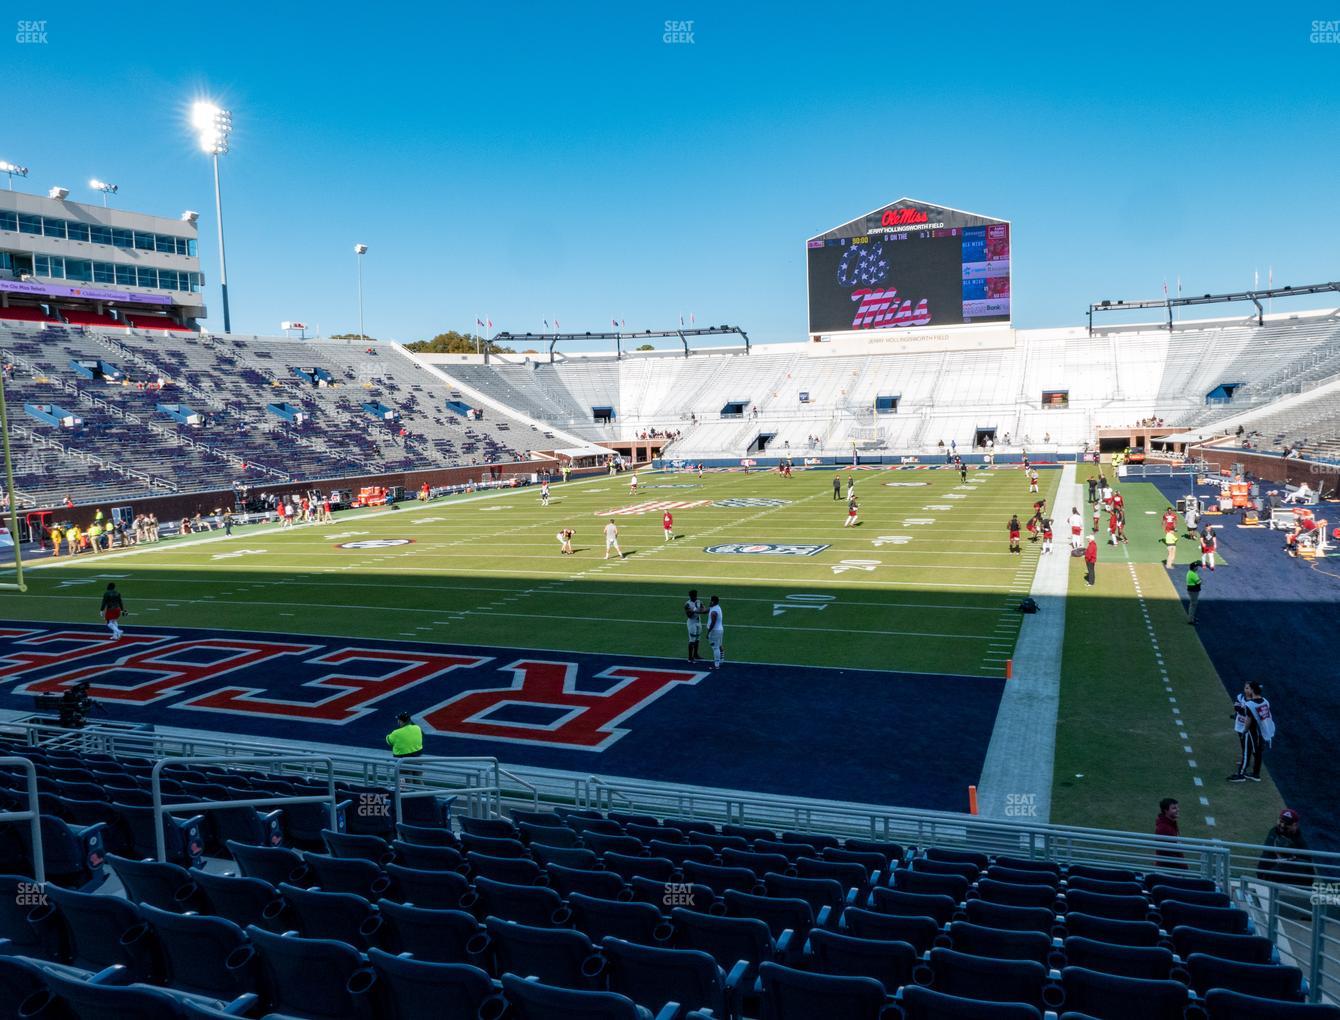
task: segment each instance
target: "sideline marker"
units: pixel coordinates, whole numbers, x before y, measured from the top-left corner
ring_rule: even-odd
[[[1012,659],[1007,659],[1005,666],[1005,677],[1007,680],[1012,679]]]
[[[974,816],[978,815],[978,806],[977,787],[971,784],[968,788],[969,813]]]

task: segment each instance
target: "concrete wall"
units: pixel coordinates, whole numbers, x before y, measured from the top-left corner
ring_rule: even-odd
[[[1232,470],[1235,464],[1243,464],[1247,472],[1256,478],[1283,484],[1297,485],[1306,482],[1312,490],[1324,487],[1330,494],[1340,483],[1340,465],[1324,464],[1243,450],[1202,446],[1193,449],[1192,456],[1203,459],[1217,470]]]

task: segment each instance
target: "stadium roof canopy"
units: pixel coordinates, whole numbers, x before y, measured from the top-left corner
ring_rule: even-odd
[[[868,213],[812,237],[809,242],[822,242],[832,239],[858,236],[895,234],[911,230],[959,228],[1009,223],[1008,221],[905,197],[881,206]]]

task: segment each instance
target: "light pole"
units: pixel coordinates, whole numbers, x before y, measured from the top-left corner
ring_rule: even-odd
[[[110,194],[116,194],[119,189],[117,185],[106,183],[96,178],[89,180],[89,186],[94,190],[101,192],[104,207],[108,206],[107,196]]]
[[[358,269],[358,293],[360,337],[360,342],[365,342],[367,338],[364,329],[363,275],[363,257],[368,250],[368,246],[363,244],[356,244],[354,248]]]
[[[5,161],[0,161],[0,173],[5,173],[8,177],[8,190],[13,191],[13,178],[16,176],[27,178],[29,172],[27,167],[20,166],[11,162]]]
[[[196,101],[192,107],[191,121],[196,131],[201,150],[212,157],[219,250],[221,294],[225,333],[230,333],[230,320],[223,221],[222,217],[219,169],[219,156],[229,151],[229,138],[232,126],[231,113],[208,101]]]

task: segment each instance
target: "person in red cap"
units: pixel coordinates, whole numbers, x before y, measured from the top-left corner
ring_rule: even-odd
[[[1261,880],[1298,885],[1311,885],[1315,878],[1314,866],[1310,858],[1298,851],[1308,851],[1308,846],[1301,830],[1301,816],[1295,809],[1285,808],[1280,814],[1278,824],[1269,831],[1262,844],[1266,847],[1258,863],[1258,876]]]

